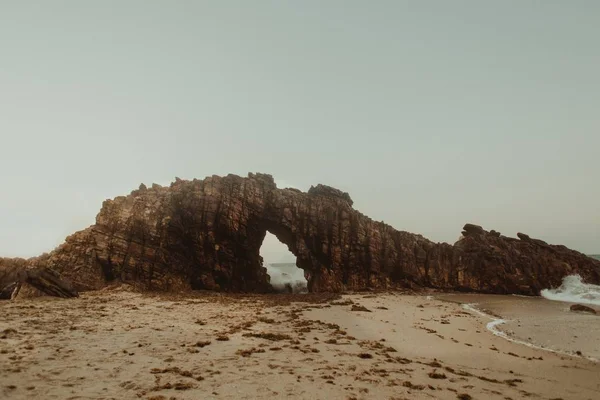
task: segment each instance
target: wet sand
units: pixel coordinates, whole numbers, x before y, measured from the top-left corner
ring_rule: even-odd
[[[78,299],[66,300],[43,298],[0,304],[0,399],[249,399],[263,398],[336,399],[595,399],[600,398],[600,364],[583,358],[548,352],[513,343],[490,333],[486,328],[489,318],[464,310],[460,304],[421,296],[392,293],[344,295],[340,300],[321,296],[232,296],[213,294],[175,297],[150,295],[115,290],[85,293]],[[505,312],[508,316],[512,308],[506,304]],[[303,298],[311,302],[289,302]]]
[[[555,351],[573,355],[581,355],[596,361],[600,360],[600,316],[591,314],[572,312],[569,308],[573,303],[547,300],[541,297],[509,296],[493,295],[474,295],[451,295],[435,296],[439,299],[458,302],[465,304],[471,304],[476,308],[490,315],[490,320],[500,318],[506,321],[496,325],[496,329],[506,334],[510,339]],[[587,305],[597,310],[600,315],[600,307]]]

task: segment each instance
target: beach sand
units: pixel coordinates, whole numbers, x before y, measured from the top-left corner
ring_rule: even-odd
[[[565,313],[564,304],[541,301],[534,316],[529,320],[515,304],[540,300],[505,296],[480,297],[453,295],[404,295],[396,293],[354,294],[335,299],[327,295],[290,295],[248,296],[207,293],[185,296],[151,295],[116,289],[84,293],[80,298],[68,300],[46,298],[0,303],[0,399],[282,399],[287,398],[312,399],[600,399],[600,364],[582,357],[554,353],[511,342],[488,331],[489,317],[464,309],[460,302],[479,303],[482,308],[514,321],[505,326],[513,335],[564,349],[577,348],[586,356],[594,352],[582,341],[550,343],[560,336],[544,337],[544,326],[561,326],[550,322],[553,307],[557,307],[570,326],[591,327],[584,337],[597,342],[600,332],[596,327],[600,317]]]

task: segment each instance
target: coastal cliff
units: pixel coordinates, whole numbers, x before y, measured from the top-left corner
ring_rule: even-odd
[[[0,293],[11,285],[27,283],[47,294],[69,297],[80,291],[99,289],[115,282],[128,282],[149,290],[179,291],[193,289],[248,292],[268,292],[272,289],[259,252],[266,233],[271,231],[296,257],[296,265],[305,271],[310,292],[427,287],[450,290],[537,295],[541,289],[558,286],[564,276],[577,273],[587,282],[600,284],[600,262],[563,246],[549,244],[520,233],[514,239],[469,223],[465,225],[461,239],[453,245],[433,242],[419,235],[397,230],[386,224],[374,221],[353,208],[353,203],[349,194],[325,185],[312,186],[307,192],[288,188],[278,188],[270,174],[250,174],[246,177],[231,175],[189,181],[178,179],[168,187],[142,185],[128,195],[105,201],[93,225],[68,237],[64,243],[50,253],[28,260],[0,258]],[[54,279],[39,279],[40,274]]]

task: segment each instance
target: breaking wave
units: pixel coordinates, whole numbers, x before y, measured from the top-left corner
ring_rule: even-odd
[[[586,284],[579,275],[571,275],[564,278],[563,279],[561,286],[555,289],[545,289],[541,291],[541,295],[545,298],[550,300],[568,302],[580,303],[596,305],[600,305],[600,285]]]
[[[274,289],[278,291],[285,292],[302,293],[307,291],[307,281],[304,275],[304,271],[292,263],[278,264],[270,264],[264,263],[270,278],[270,282]]]

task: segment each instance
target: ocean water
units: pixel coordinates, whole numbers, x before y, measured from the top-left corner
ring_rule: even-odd
[[[435,299],[460,303],[464,309],[472,313],[483,317],[486,328],[494,335],[517,344],[561,354],[586,358],[594,362],[599,362],[600,358],[600,317],[591,314],[571,312],[569,308],[570,304],[560,301],[552,301],[542,297],[534,296],[518,296],[475,294],[452,294],[435,295]]]
[[[583,282],[582,278],[578,275],[571,275],[564,278],[560,287],[553,289],[545,289],[540,292],[542,296],[547,299],[557,301],[579,303],[596,305],[600,306],[600,286],[586,283]]]
[[[295,263],[270,263],[272,264],[265,263],[265,266],[270,277],[270,283],[276,290],[285,292],[291,290],[295,293],[307,292],[307,281],[304,275],[304,271],[297,267]]]
[[[489,319],[486,323],[486,327],[491,333],[508,341],[529,347],[561,354],[582,357],[595,362],[600,361],[600,320],[597,316],[570,312],[569,305],[559,301],[552,301],[539,297],[524,296],[482,295],[469,294],[456,296],[449,295],[440,298],[447,300],[459,300],[465,310]]]

